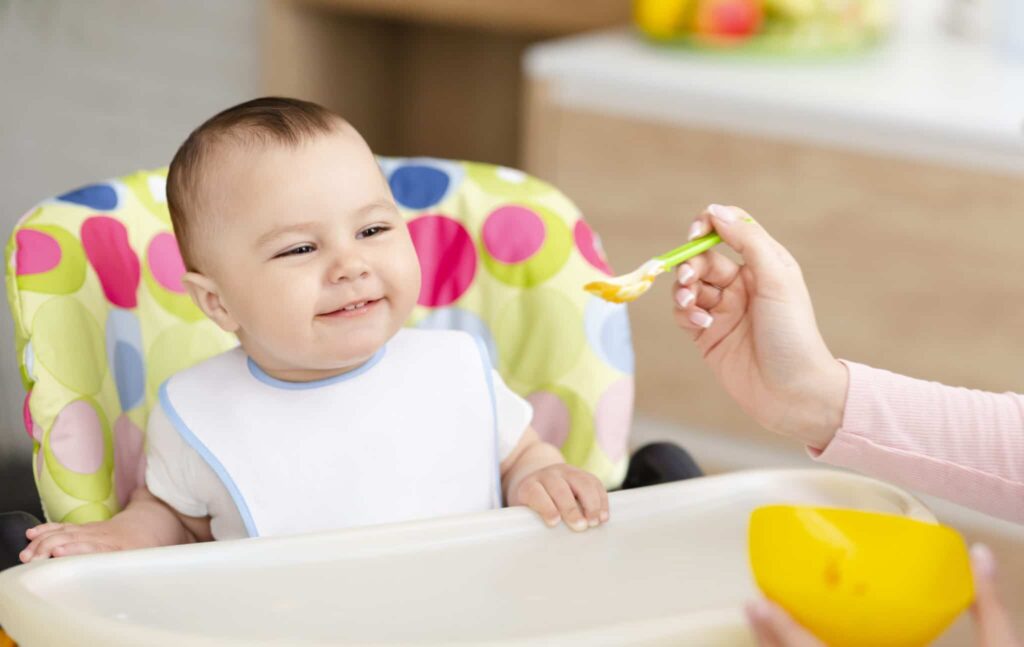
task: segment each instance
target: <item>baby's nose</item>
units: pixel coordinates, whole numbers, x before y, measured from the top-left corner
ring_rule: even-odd
[[[330,277],[333,282],[339,282],[345,280],[354,280],[367,278],[370,274],[370,267],[361,257],[355,256],[345,256],[338,259],[331,268]]]

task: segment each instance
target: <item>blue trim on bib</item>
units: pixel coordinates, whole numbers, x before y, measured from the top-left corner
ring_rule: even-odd
[[[231,496],[239,512],[249,537],[258,537],[259,534],[248,507],[240,491],[224,467],[208,448],[193,433],[177,412],[171,403],[167,388],[169,380],[161,385],[159,391],[160,402],[169,419],[183,438],[204,460],[219,477]]]
[[[250,373],[258,380],[272,387],[288,390],[300,390],[320,388],[357,377],[373,368],[385,356],[387,346],[383,346],[360,367],[333,377],[307,382],[293,382],[280,380],[269,375],[253,361],[251,357],[247,357],[247,363]]]
[[[493,432],[494,440],[494,453],[496,462],[495,473],[496,488],[495,493],[496,507],[500,508],[504,506],[504,500],[501,485],[501,470],[500,465],[501,461],[497,405],[492,372],[493,368],[490,361],[490,356],[485,344],[478,336],[471,335],[477,346],[482,360],[486,382],[490,396],[492,415],[494,426]]]

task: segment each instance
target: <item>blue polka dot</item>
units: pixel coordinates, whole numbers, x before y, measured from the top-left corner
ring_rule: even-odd
[[[23,349],[24,367],[25,371],[31,381],[36,381],[36,378],[34,368],[34,362],[35,362],[33,346],[31,341],[28,341]]]
[[[106,327],[106,344],[108,363],[114,376],[122,411],[127,411],[141,404],[145,385],[145,371],[141,353],[142,343],[141,332],[138,320],[133,313],[123,310],[112,310],[108,317]]]
[[[144,391],[145,373],[141,356],[135,348],[119,341],[115,347],[113,367],[120,403],[123,411],[127,411],[137,406],[140,402]]]
[[[77,204],[101,211],[109,211],[115,209],[118,203],[117,191],[109,184],[97,184],[80,188],[60,196],[57,199]]]
[[[431,166],[421,165],[406,165],[395,170],[390,177],[389,182],[395,200],[402,206],[412,209],[424,209],[439,203],[446,194],[451,184],[451,179],[445,171]]]
[[[628,313],[625,304],[613,304],[597,298],[591,298],[587,304],[584,315],[587,338],[592,349],[606,362],[614,368],[626,374],[633,374],[635,361],[632,345]]]
[[[427,329],[436,329],[459,330],[467,332],[480,339],[487,349],[491,362],[492,367],[497,368],[499,360],[498,349],[491,333],[487,325],[481,318],[471,311],[455,307],[436,309],[416,324],[416,328]]]

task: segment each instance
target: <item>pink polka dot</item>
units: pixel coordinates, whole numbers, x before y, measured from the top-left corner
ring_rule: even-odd
[[[166,289],[175,293],[184,294],[185,290],[181,280],[186,270],[177,242],[173,235],[165,232],[159,234],[152,239],[147,252],[147,259],[151,273],[157,282]]]
[[[602,394],[595,408],[595,430],[598,444],[611,461],[618,462],[626,456],[628,439],[632,419],[634,396],[634,382],[632,376],[615,382]]]
[[[576,222],[574,229],[574,238],[578,249],[585,259],[594,267],[600,270],[606,274],[611,275],[612,271],[608,264],[604,259],[604,255],[600,248],[600,244],[597,236],[586,222],[582,219]]]
[[[422,282],[418,303],[423,306],[432,307],[447,306],[461,297],[469,287],[475,276],[477,264],[477,254],[471,238],[466,230],[459,222],[441,215],[425,215],[408,222],[409,229],[419,260],[422,272]]]
[[[487,217],[482,230],[482,237],[485,247],[492,257],[499,261],[510,264],[520,263],[528,259],[541,249],[547,232],[544,223],[536,213],[523,207],[513,205],[499,208]]]
[[[25,397],[23,405],[23,421],[26,432],[29,436],[34,438],[33,429],[34,425],[30,410],[29,403],[31,392],[30,390]]]
[[[532,426],[537,432],[541,439],[557,447],[561,447],[567,439],[571,423],[569,410],[560,398],[555,394],[544,391],[539,391],[531,394],[526,398],[533,407],[534,411]]]
[[[87,401],[78,400],[69,404],[58,414],[50,434],[49,441],[52,452],[59,462],[66,468],[79,473],[88,474],[96,472],[102,465],[104,452],[104,441],[101,423],[97,413]]]
[[[136,292],[139,284],[140,268],[138,257],[129,245],[127,231],[122,223],[112,218],[103,216],[93,216],[84,222],[81,229],[81,240],[89,261],[97,274],[107,299],[116,306],[124,308],[134,308],[136,304]]]
[[[17,275],[27,275],[43,273],[55,268],[61,261],[61,250],[58,242],[50,236],[44,233],[29,229],[23,229],[16,232],[16,250],[15,262]]]
[[[121,415],[114,425],[115,479],[116,493],[121,506],[125,506],[131,493],[144,482],[145,467],[146,461],[143,449],[143,433],[126,415]]]

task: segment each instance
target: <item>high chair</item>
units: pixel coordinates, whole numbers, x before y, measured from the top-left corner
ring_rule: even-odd
[[[146,420],[161,383],[174,373],[238,343],[204,317],[185,292],[180,279],[185,269],[171,230],[165,195],[166,169],[145,171],[80,188],[43,202],[20,219],[6,248],[8,298],[15,322],[16,346],[26,395],[23,408],[25,431],[34,440],[34,475],[47,519],[80,524],[110,518],[144,479]],[[435,159],[378,158],[409,227],[422,268],[422,289],[409,326],[463,329],[481,338],[506,383],[535,406],[534,426],[542,437],[560,447],[568,462],[593,472],[611,489],[623,484],[628,464],[627,445],[633,402],[633,357],[626,309],[588,296],[579,287],[610,272],[599,240],[562,192],[517,170],[492,165]],[[668,480],[673,475],[644,476],[667,457],[663,453],[635,469],[632,485]],[[698,472],[670,454],[678,478]]]

